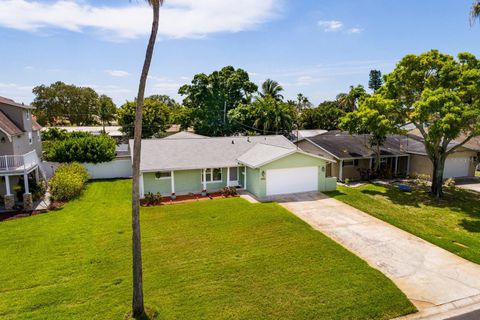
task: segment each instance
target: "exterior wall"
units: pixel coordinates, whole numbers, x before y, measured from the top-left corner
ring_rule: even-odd
[[[27,109],[24,109],[19,107],[2,104],[0,104],[0,110],[4,112],[19,128],[25,131],[32,131],[31,113],[31,109],[30,111],[30,115],[28,121],[27,118]]]
[[[359,171],[359,169],[369,169],[370,165],[370,159],[358,159],[358,165],[355,166],[351,166],[343,167],[342,172],[342,180],[348,179],[353,180],[359,180],[361,179],[361,175]],[[339,170],[341,163],[340,161],[337,165],[337,169],[339,172]],[[339,178],[339,174],[338,172],[338,176]]]
[[[203,187],[202,178],[202,169],[198,169],[194,170],[186,170],[174,171],[175,194],[180,195],[184,195],[192,193],[198,194],[202,192]],[[147,173],[143,173],[144,191],[146,193],[150,192],[155,193],[159,192],[164,195],[171,194],[171,178],[161,179],[156,179],[154,171]],[[222,168],[222,181],[209,183],[206,184],[208,192],[212,192],[219,191],[227,185],[227,168]],[[243,174],[239,174],[240,183],[243,184]],[[249,176],[247,176],[247,185],[248,181]]]
[[[2,132],[0,132],[0,155],[13,155],[13,143],[10,142],[8,136]]]
[[[255,170],[249,168],[247,172],[247,190],[260,198],[266,198],[266,171],[272,169],[279,169],[303,167],[319,166],[318,175],[318,191],[326,191],[326,186],[325,173],[326,161],[306,155],[298,153],[293,154],[270,163]],[[249,188],[250,183],[256,187]],[[265,171],[265,175],[261,174]]]

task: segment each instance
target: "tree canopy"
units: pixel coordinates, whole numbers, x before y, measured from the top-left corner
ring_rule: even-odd
[[[340,119],[345,113],[342,108],[340,108],[337,101],[325,101],[320,103],[318,107],[314,108],[309,108],[303,109],[299,116],[300,120],[301,128],[306,129],[314,129],[335,130],[339,128],[339,123]]]
[[[264,81],[262,85],[262,89],[260,93],[260,96],[264,98],[268,96],[278,101],[279,101],[283,100],[284,96],[280,93],[284,90],[283,88],[278,82],[271,79],[268,79]]]
[[[350,86],[350,89],[348,93],[341,93],[337,95],[336,99],[338,103],[339,106],[346,112],[350,112],[356,109],[358,101],[368,95],[367,94],[365,89],[362,85],[358,85],[356,86]]]
[[[179,94],[185,97],[183,101],[183,105],[191,109],[191,116],[190,118],[196,132],[203,135],[214,136],[230,135],[234,130],[233,126],[228,123],[227,113],[241,103],[248,103],[252,94],[256,92],[258,88],[254,83],[250,81],[248,73],[241,69],[236,69],[230,65],[208,75],[202,73],[195,75],[190,84],[184,85],[179,89]]]
[[[111,101],[108,97],[104,96],[100,98],[93,88],[85,87],[80,87],[73,85],[66,84],[59,81],[48,86],[42,85],[34,87],[32,91],[35,96],[32,105],[36,107],[35,114],[38,122],[42,125],[53,125],[61,123],[68,123],[72,125],[93,125],[101,123],[100,116],[104,118],[114,118],[116,109],[115,105]],[[101,103],[109,100],[109,107],[100,109]],[[102,115],[99,114],[102,109]],[[109,111],[109,114],[104,113]]]
[[[171,108],[166,104],[160,100],[154,99],[150,98],[144,99],[144,106],[142,112],[143,116],[142,133],[142,138],[161,137],[167,128],[170,122],[170,118]],[[122,128],[121,130],[130,137],[133,137],[134,131],[134,127],[136,104],[133,100],[132,102],[127,102],[118,109],[118,123]]]
[[[459,148],[474,137],[480,135],[480,61],[473,55],[469,53],[460,53],[457,60],[452,56],[433,50],[419,55],[409,54],[400,61],[392,73],[385,76],[385,84],[378,90],[376,100],[380,104],[366,104],[364,108],[374,111],[378,111],[390,118],[395,118],[398,125],[412,123],[417,129],[423,138],[427,155],[433,163],[432,182],[432,192],[437,198],[442,195],[443,172],[447,156]],[[458,140],[462,133],[466,138]],[[452,147],[451,142],[455,140],[457,144]]]
[[[381,87],[383,83],[382,74],[380,70],[371,70],[369,76],[369,82],[368,84],[369,88],[375,92]]]

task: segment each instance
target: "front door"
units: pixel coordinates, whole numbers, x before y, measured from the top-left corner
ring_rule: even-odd
[[[230,178],[229,185],[232,186],[238,186],[238,167],[230,167],[229,170],[230,170],[229,174]]]

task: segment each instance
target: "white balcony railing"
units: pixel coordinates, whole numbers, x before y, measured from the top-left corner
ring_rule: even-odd
[[[35,151],[31,151],[23,155],[8,155],[0,156],[0,172],[13,171],[25,171],[39,164],[39,159]]]

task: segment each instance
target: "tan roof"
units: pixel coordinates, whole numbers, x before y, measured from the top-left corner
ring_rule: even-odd
[[[3,104],[4,104],[17,107],[28,109],[36,109],[32,106],[23,104],[24,103],[18,103],[11,99],[4,97],[0,96],[0,103]]]
[[[0,112],[0,130],[4,132],[6,134],[10,136],[21,134],[23,131],[16,125],[1,111]]]

